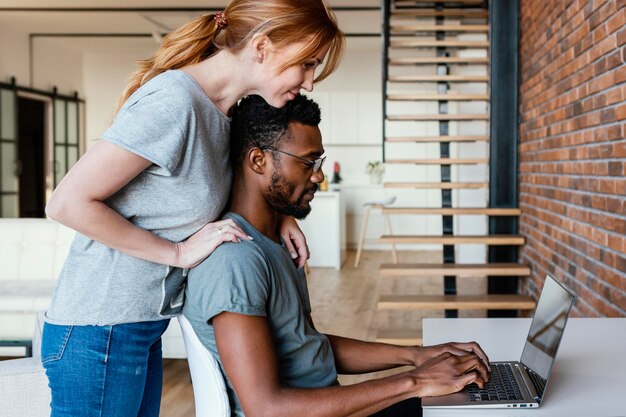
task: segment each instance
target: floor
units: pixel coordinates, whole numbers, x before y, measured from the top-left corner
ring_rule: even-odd
[[[443,311],[401,312],[403,311],[381,312],[376,311],[376,302],[379,294],[389,293],[402,294],[441,294],[443,290],[442,277],[397,279],[380,279],[377,272],[381,263],[392,262],[390,252],[382,251],[364,251],[359,268],[353,267],[355,253],[350,251],[341,271],[325,268],[311,268],[308,275],[309,287],[314,322],[319,331],[365,340],[375,340],[377,328],[411,328],[421,333],[421,318],[426,317],[443,317]],[[161,415],[163,417],[194,417],[193,395],[186,360],[166,360]],[[439,262],[440,252],[399,252],[400,262]],[[458,290],[467,294],[484,292],[484,280],[471,281],[463,280],[463,287]],[[371,374],[363,376],[340,377],[340,383],[345,384],[356,383],[380,375]]]

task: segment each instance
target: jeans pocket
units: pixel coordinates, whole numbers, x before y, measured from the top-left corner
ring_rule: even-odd
[[[62,357],[72,332],[74,326],[60,325],[56,325],[45,322],[43,330],[41,353],[42,365],[54,361],[60,360]]]

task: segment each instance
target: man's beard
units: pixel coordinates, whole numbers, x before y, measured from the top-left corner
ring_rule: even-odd
[[[273,172],[270,185],[267,187],[268,203],[272,209],[281,214],[288,215],[300,220],[305,218],[310,213],[311,209],[310,203],[303,207],[302,205],[306,191],[293,203],[289,200],[289,196],[293,194],[293,187],[286,183],[276,171]]]

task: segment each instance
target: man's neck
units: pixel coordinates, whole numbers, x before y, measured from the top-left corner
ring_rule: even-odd
[[[260,193],[250,189],[254,187],[247,187],[239,181],[235,180],[232,188],[231,201],[228,210],[241,216],[260,232],[273,241],[280,243],[280,236],[279,229],[282,219],[282,215],[271,208],[267,203]]]

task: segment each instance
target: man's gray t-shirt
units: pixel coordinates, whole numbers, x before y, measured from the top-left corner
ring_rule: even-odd
[[[151,161],[152,165],[106,201],[108,205],[132,223],[172,242],[182,241],[219,216],[227,203],[231,182],[229,151],[230,118],[219,111],[192,77],[180,70],[171,70],[159,75],[138,89],[126,102],[107,131],[102,135],[102,139]],[[99,325],[158,320],[174,316],[182,311],[186,270],[139,259],[110,248],[77,233],[61,273],[46,319],[53,324]]]
[[[273,241],[258,231],[239,215],[230,212],[226,217],[231,218],[248,234],[253,237],[252,241],[243,240],[239,243],[224,243],[206,260],[190,271],[186,291],[186,300],[183,312],[201,341],[217,360],[225,378],[233,415],[240,417],[244,415],[231,383],[226,376],[217,349],[211,319],[222,312],[232,312],[246,315],[266,317],[274,339],[279,365],[280,383],[286,386],[304,388],[326,387],[337,384],[337,374],[332,349],[328,338],[314,329],[309,322],[311,310],[304,268],[297,269],[285,247]]]

